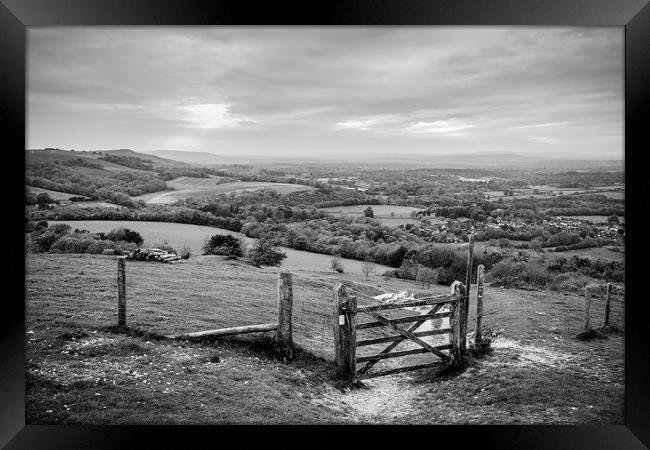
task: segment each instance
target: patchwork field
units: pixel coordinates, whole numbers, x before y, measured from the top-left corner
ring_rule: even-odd
[[[387,205],[355,205],[351,206],[343,206],[324,208],[320,209],[334,215],[339,215],[355,217],[363,217],[365,209],[370,206],[373,209],[374,217],[384,225],[389,226],[396,226],[409,223],[419,223],[419,220],[410,217],[410,213],[422,210],[418,208],[401,206]]]
[[[599,224],[608,223],[608,218],[611,216],[601,215],[586,215],[584,216],[570,216],[571,219],[584,220],[590,221],[595,224]],[[625,216],[618,216],[620,222],[622,225],[625,221]]]
[[[37,195],[41,193],[47,193],[52,199],[60,201],[63,200],[67,200],[72,197],[81,197],[88,198],[88,197],[57,191],[50,190],[32,186],[26,185],[25,187],[27,191]]]
[[[362,390],[333,379],[333,364],[300,351],[289,364],[277,359],[268,334],[193,343],[156,338],[156,332],[269,322],[277,319],[277,277],[275,268],[258,269],[220,257],[197,257],[176,265],[127,261],[127,330],[118,333],[114,327],[116,312],[115,257],[87,255],[26,255],[26,361],[26,424],[177,424],[282,423],[517,424],[622,424],[624,420],[624,334],[610,333],[607,339],[580,341],[574,338],[581,328],[583,299],[577,296],[486,287],[484,325],[493,338],[493,353],[470,361],[468,368],[460,374],[444,375],[433,369],[368,380]],[[309,305],[328,311],[332,286],[339,281],[345,281],[359,298],[385,291],[368,284],[351,282],[345,275],[324,275],[299,268],[294,272],[294,334],[297,340],[303,339]],[[623,328],[623,298],[614,297],[612,309],[613,324]],[[593,299],[592,322],[597,326],[602,320],[602,299]],[[469,331],[474,329],[473,301],[469,321]],[[434,291],[446,291],[447,287],[439,286]]]
[[[220,194],[237,193],[245,191],[253,191],[261,189],[271,189],[281,194],[286,194],[297,191],[314,189],[312,187],[303,185],[284,183],[250,182],[236,182],[217,184],[221,177],[211,176],[209,178],[181,177],[168,181],[166,184],[175,190],[166,191],[134,197],[135,200],[141,200],[151,204],[172,204],[180,200],[201,196],[208,194]]]

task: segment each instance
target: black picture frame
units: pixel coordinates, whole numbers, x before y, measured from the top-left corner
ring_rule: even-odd
[[[646,145],[642,137],[648,124],[650,47],[650,7],[646,0],[443,0],[361,0],[345,2],[268,2],[257,4],[245,1],[118,0],[0,0],[0,117],[6,126],[3,155],[11,160],[12,174],[19,178],[8,183],[13,203],[6,214],[12,218],[11,236],[18,236],[24,223],[16,218],[24,214],[22,173],[17,169],[24,161],[25,135],[25,75],[26,27],[68,25],[500,25],[625,26],[625,143],[626,203],[633,206],[644,187],[633,173],[639,167]],[[156,427],[41,426],[25,425],[24,404],[24,305],[19,299],[24,289],[24,265],[13,263],[3,272],[15,291],[5,290],[0,337],[2,356],[0,367],[0,444],[9,449],[26,448],[156,448],[172,446],[202,437],[213,446],[225,445],[228,438],[237,438],[237,445],[244,445],[260,436],[247,430],[251,427]],[[636,449],[650,447],[650,363],[646,317],[643,310],[647,298],[632,294],[640,291],[642,281],[632,275],[644,247],[631,245],[626,250],[627,278],[625,357],[626,363],[625,426],[444,426],[421,429],[418,438],[431,440],[431,446],[441,445],[441,438],[454,439],[458,445],[476,438],[482,448]],[[310,443],[321,433],[326,442],[343,442],[351,432],[379,437],[395,431],[350,427],[310,427],[306,430]],[[626,213],[626,241],[642,239],[638,208],[627,206]],[[291,441],[294,432],[283,427],[262,427],[265,434],[272,432]],[[8,239],[11,256],[24,254],[23,242],[19,239]]]

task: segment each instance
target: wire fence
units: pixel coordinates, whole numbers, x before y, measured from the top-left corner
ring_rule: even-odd
[[[234,262],[201,258],[186,264],[165,264],[154,262],[126,261],[126,324],[143,332],[167,336],[227,327],[278,322],[278,270],[246,267]],[[30,257],[25,279],[26,321],[61,325],[71,328],[104,328],[117,325],[117,263],[114,257],[105,256],[69,255],[71,268],[60,267],[59,255],[39,255],[39,259]],[[574,337],[583,330],[585,313],[584,295],[565,295],[555,292],[523,292],[496,288],[485,288],[484,299],[484,336],[494,331],[515,339],[546,339],[550,341]],[[300,272],[293,275],[293,300],[292,325],[294,343],[310,353],[328,360],[334,360],[334,313],[331,293],[338,279]],[[613,292],[610,305],[610,324],[624,332],[625,326],[624,292]],[[591,306],[591,326],[596,329],[604,324],[605,298],[602,292],[593,292]],[[384,327],[361,330],[356,339],[369,339],[394,335],[394,331]],[[475,330],[476,285],[471,290],[468,332]],[[378,302],[349,284],[360,305]],[[383,344],[359,348],[358,356],[379,351]],[[437,345],[444,345],[448,335],[426,337]],[[391,317],[418,314],[408,310],[392,310]],[[448,327],[448,318],[432,325],[437,328]],[[408,350],[413,344],[405,340],[399,347]],[[371,319],[359,315],[358,323]],[[417,330],[423,331],[427,324]]]

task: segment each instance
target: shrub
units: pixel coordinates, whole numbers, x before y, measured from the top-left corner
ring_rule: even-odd
[[[50,247],[50,252],[57,253],[86,253],[88,247],[93,243],[94,239],[90,237],[83,237],[77,234],[67,235],[60,238]]]
[[[576,243],[580,241],[579,235],[569,233],[565,231],[561,231],[553,235],[548,238],[545,245],[553,247],[563,245],[567,246]]]
[[[114,254],[115,242],[108,240],[95,240],[86,248],[86,253],[91,254]],[[109,249],[110,253],[106,253]]]
[[[240,240],[233,236],[228,234],[224,235],[218,234],[214,235],[204,242],[202,249],[203,255],[223,255],[231,257],[239,257],[243,256],[243,253]]]
[[[47,228],[54,233],[59,235],[63,235],[69,233],[71,229],[71,226],[67,224],[61,223],[57,223],[47,227]]]
[[[167,241],[163,240],[164,241],[154,243],[152,247],[155,248],[166,251],[166,252],[171,253],[178,254],[177,250],[170,245]]]
[[[340,255],[334,254],[336,255],[333,255],[330,261],[330,266],[331,270],[340,273],[344,273],[344,268],[342,264],[340,259]]]
[[[276,246],[276,240],[267,234],[258,239],[252,249],[248,253],[248,258],[252,264],[258,267],[263,266],[279,266],[284,258],[285,259],[287,255]]]
[[[511,247],[511,243],[509,239],[503,238],[502,238],[498,240],[498,246],[501,248],[506,248]]]
[[[126,254],[131,253],[137,249],[138,245],[132,242],[118,241],[115,247],[115,254],[125,255]],[[157,247],[175,254],[176,252],[172,247],[168,247],[171,251],[161,247]]]
[[[119,227],[118,229],[113,229],[107,233],[106,237],[111,240],[115,242],[122,241],[130,242],[134,243],[139,246],[143,241],[142,236],[137,232],[123,227]]]
[[[514,261],[510,258],[499,262],[492,267],[487,276],[488,281],[492,282],[495,286],[510,287],[530,287],[528,286],[542,287],[546,286],[553,278],[540,261],[531,260],[527,261]]]
[[[592,279],[576,272],[569,272],[558,275],[550,284],[549,288],[554,291],[567,292],[579,292],[583,291],[584,287],[592,281]]]
[[[183,246],[180,251],[179,255],[181,258],[186,260],[190,258],[191,254],[191,249],[187,246]]]

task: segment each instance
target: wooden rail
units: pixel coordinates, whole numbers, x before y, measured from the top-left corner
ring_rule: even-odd
[[[357,379],[367,379],[399,373],[410,371],[423,369],[433,367],[440,367],[442,363],[438,362],[432,362],[434,363],[429,363],[398,368],[392,369],[371,373],[358,374]]]
[[[394,324],[400,323],[404,323],[427,320],[432,319],[440,319],[444,318],[451,317],[452,313],[450,312],[446,312],[444,313],[433,313],[418,315],[403,317],[401,318],[389,319],[390,322]],[[374,327],[386,326],[386,324],[379,321],[373,322],[368,322],[357,324],[356,328],[359,329],[376,328]]]
[[[278,330],[278,323],[269,323],[265,324],[260,324],[234,327],[194,332],[171,336],[166,337],[172,339],[185,338],[190,338],[212,336],[224,336],[242,334],[257,332],[275,331]]]
[[[395,340],[402,340],[407,339],[401,335],[393,335],[390,336],[372,339],[358,341],[356,345],[358,346],[365,346],[388,342],[391,342]],[[443,328],[445,329],[430,330],[432,331],[414,332],[413,334],[418,337],[424,337],[443,334],[448,334],[452,332],[452,328]]]
[[[452,303],[458,300],[453,295],[449,294],[436,296],[401,302],[358,306],[352,311],[356,313],[392,309],[397,309],[409,307],[413,307],[431,305],[443,303]]]
[[[410,355],[426,353],[431,352],[425,348],[416,349],[401,351],[368,356],[359,357],[355,360],[358,362],[362,362],[393,358]],[[451,348],[451,344],[446,344],[438,346],[432,347],[438,350],[445,350]]]

